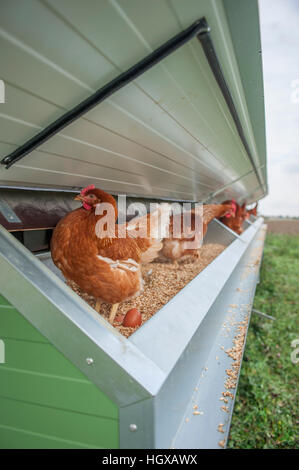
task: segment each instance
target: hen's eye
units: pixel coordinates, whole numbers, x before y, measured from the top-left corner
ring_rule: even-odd
[[[88,196],[93,199],[94,198],[96,197],[92,194]]]

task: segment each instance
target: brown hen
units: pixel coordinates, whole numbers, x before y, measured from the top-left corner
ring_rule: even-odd
[[[243,225],[243,223],[246,218],[247,211],[246,210],[246,204],[245,202],[242,206],[238,204],[235,200],[231,200],[229,201],[225,201],[221,204],[226,204],[230,203],[234,206],[235,217],[231,218],[230,216],[228,219],[225,215],[219,218],[220,221],[228,227],[235,232],[240,235],[243,231],[244,230]]]
[[[151,214],[122,226],[116,224],[117,214],[117,207],[115,199],[109,194],[91,185],[85,189],[74,199],[82,201],[82,207],[73,211],[60,220],[53,233],[51,244],[51,251],[53,262],[62,272],[65,278],[74,282],[85,292],[97,299],[96,310],[99,311],[101,302],[112,303],[109,321],[113,322],[119,303],[139,294],[142,290],[143,282],[141,274],[141,263],[151,261],[155,258],[162,247],[161,238],[151,237],[148,221]],[[151,219],[152,226],[158,225],[162,219],[165,227],[169,222],[169,216],[167,220],[168,204],[160,205]],[[104,221],[110,207],[113,219],[107,232],[107,223]],[[166,217],[161,216],[166,212]]]
[[[202,240],[206,234],[208,225],[214,218],[222,216],[226,214],[233,217],[234,215],[234,211],[230,202],[226,204],[219,204],[203,205],[202,208],[194,209],[186,213],[173,215],[170,217],[169,236],[163,240],[163,247],[161,253],[162,256],[168,259],[175,260],[181,259],[187,256],[192,256],[195,258],[199,256],[199,251]],[[178,237],[174,229],[175,224],[180,227],[180,234]],[[195,219],[197,213],[199,225],[196,228],[196,223]]]

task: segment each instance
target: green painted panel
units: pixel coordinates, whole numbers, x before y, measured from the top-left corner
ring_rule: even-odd
[[[14,428],[18,428],[42,435],[52,436],[54,438],[63,439],[96,447],[109,448],[115,448],[118,444],[118,424],[116,420],[100,418],[92,415],[87,415],[80,413],[75,413],[63,410],[36,405],[29,403],[8,399],[0,398],[0,422],[2,426],[8,426]],[[34,447],[34,438],[32,444]]]
[[[64,357],[59,351],[50,344],[26,341],[22,342],[20,340],[10,339],[11,338],[5,340],[5,346],[7,367],[10,367],[22,370],[37,372],[41,372],[44,374],[48,374],[52,375],[84,380],[87,380],[85,376],[73,365],[68,361]]]
[[[87,447],[104,448],[113,448],[118,446],[118,407],[73,365],[53,346],[15,309],[4,298],[0,296],[0,338],[5,342],[5,363],[0,365],[0,448],[83,448]]]
[[[113,419],[117,419],[118,415],[116,408],[110,400],[103,394],[90,381],[80,382],[74,381],[67,379],[50,376],[44,376],[41,374],[29,374],[20,370],[6,368],[1,363],[0,370],[0,377],[1,385],[0,396],[20,400],[24,400],[29,402],[51,407],[55,407],[76,412],[92,414],[96,416],[105,417]]]
[[[2,339],[7,337],[10,338],[20,339],[37,342],[48,343],[47,339],[34,327],[23,317],[19,313],[16,309],[8,307],[8,301],[6,305],[0,305],[0,336]],[[0,298],[0,304],[2,301]]]
[[[0,303],[1,307],[3,305],[8,306],[6,305],[11,305],[1,294],[0,296]]]
[[[71,449],[94,448],[93,446],[88,446],[81,443],[80,444],[65,440],[60,440],[56,439],[51,436],[42,436],[36,433],[29,432],[25,430],[20,429],[16,429],[5,426],[0,426],[0,448],[7,449],[33,449]]]

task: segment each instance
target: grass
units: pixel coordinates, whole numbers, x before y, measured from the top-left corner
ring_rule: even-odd
[[[298,324],[299,302],[299,235],[294,236],[277,234],[268,234],[266,241],[260,281],[256,293],[254,308],[275,317],[275,321],[270,320],[253,313],[249,329],[237,396],[230,431],[229,448],[299,448],[298,433],[298,414],[296,419],[296,414],[298,406],[298,379],[299,363],[293,364],[291,360],[291,353],[295,350],[291,345],[292,340],[299,338]]]

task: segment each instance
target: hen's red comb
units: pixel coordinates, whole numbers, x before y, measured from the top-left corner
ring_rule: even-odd
[[[234,214],[236,213],[237,205],[235,200],[233,198],[231,201],[232,208],[234,212]],[[226,218],[230,218],[231,216],[231,214],[229,213],[225,215]]]
[[[93,185],[90,185],[83,189],[82,190],[80,194],[82,196],[83,196],[87,193],[86,192],[92,189],[95,189],[95,185],[91,184]]]

